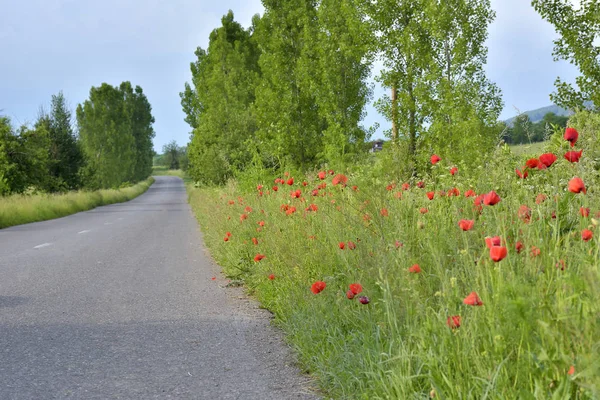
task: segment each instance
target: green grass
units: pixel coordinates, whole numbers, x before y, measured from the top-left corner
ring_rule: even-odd
[[[348,171],[348,187],[334,186],[330,175],[322,182],[313,173],[304,178],[297,175],[293,186],[277,184],[279,191],[272,191],[273,180],[254,182],[265,186],[261,190],[243,191],[234,183],[221,189],[188,187],[190,202],[201,225],[207,245],[230,278],[243,280],[251,292],[272,312],[298,354],[303,368],[317,376],[324,391],[334,399],[428,399],[433,391],[437,399],[600,399],[600,251],[597,215],[600,211],[600,178],[592,166],[593,155],[574,165],[561,157],[549,169],[532,171],[526,180],[517,179],[513,170],[523,163],[517,157],[500,149],[483,168],[450,174],[451,160],[442,160],[424,180],[426,188],[418,188],[412,180],[408,190],[401,190],[402,182],[391,182],[369,175],[367,166]],[[477,210],[473,198],[463,196],[470,188],[480,195],[495,190],[501,198],[500,203]],[[493,262],[484,237],[499,235],[509,255],[500,262]],[[360,282],[371,302],[365,305],[345,297],[350,283]],[[570,193],[566,187],[572,176],[581,176],[588,188],[587,195]],[[466,305],[462,301],[473,291],[484,301],[481,307]],[[474,220],[474,229],[462,232],[457,223],[462,219]],[[312,283],[326,281],[327,288],[319,294],[310,293]],[[461,326],[455,330],[446,325],[448,317],[461,316]],[[583,242],[581,233],[585,228],[594,231],[592,240]],[[581,217],[580,207],[591,207],[590,217]],[[408,268],[417,263],[423,272],[410,273]],[[461,195],[448,197],[448,190],[457,187]],[[522,206],[527,206],[529,220],[518,213]],[[536,203],[537,194],[544,194],[548,199]],[[292,197],[290,193],[300,189],[301,198]],[[258,253],[267,257],[257,262],[253,259]],[[436,193],[431,202],[426,195],[430,190]],[[324,182],[316,197],[311,192]],[[350,240],[356,244],[354,251],[348,248]],[[517,241],[525,247],[517,253]],[[295,206],[295,213],[282,211]],[[306,210],[313,203],[317,211]]]
[[[166,167],[162,166],[153,166],[152,176],[177,176],[183,179],[186,177],[185,172],[179,169],[177,170],[171,170]]]
[[[513,153],[517,156],[526,155],[534,155],[538,156],[538,155],[543,153],[544,148],[547,144],[547,142],[536,142],[536,143],[517,145],[511,145],[510,148]]]
[[[150,178],[133,186],[116,190],[109,189],[90,192],[81,191],[62,194],[14,195],[0,198],[0,228],[63,217],[75,213],[92,209],[99,206],[128,201],[138,196],[146,191],[155,180]]]

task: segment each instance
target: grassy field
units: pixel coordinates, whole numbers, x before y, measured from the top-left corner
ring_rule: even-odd
[[[511,150],[515,155],[519,156],[529,154],[540,154],[543,152],[544,146],[548,143],[544,142],[537,142],[535,143],[518,145],[514,145],[510,146]]]
[[[249,191],[234,183],[218,189],[188,187],[190,200],[212,254],[231,279],[241,280],[276,317],[276,322],[284,329],[305,370],[317,375],[325,392],[334,399],[600,399],[600,255],[597,227],[600,214],[599,180],[591,156],[573,164],[561,157],[549,168],[529,171],[528,179],[519,179],[514,172],[526,161],[500,149],[481,170],[450,172],[451,160],[441,160],[422,182],[387,182],[372,177],[361,168],[338,175],[310,175],[255,182],[256,189]],[[586,183],[587,194],[570,192],[576,175]],[[560,151],[571,150],[566,142]],[[596,143],[584,136],[585,143]]]
[[[152,175],[155,176],[177,176],[182,178],[183,180],[185,177],[185,172],[181,170],[171,170],[166,167],[162,166],[153,166],[153,170]]]
[[[102,190],[91,192],[83,191],[52,195],[16,195],[5,197],[0,197],[0,228],[57,218],[94,208],[99,206],[128,201],[138,196],[146,191],[155,180],[150,178],[131,187],[115,190]]]

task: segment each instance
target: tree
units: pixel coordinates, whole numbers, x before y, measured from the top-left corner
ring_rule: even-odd
[[[498,132],[496,121],[502,106],[498,88],[486,79],[483,68],[486,61],[486,51],[487,28],[495,16],[488,0],[450,0],[442,2],[435,0],[379,0],[370,3],[369,8],[370,21],[377,38],[376,47],[386,68],[379,77],[384,86],[392,89],[392,96],[383,98],[378,104],[379,109],[390,119],[398,130],[398,139],[405,145],[409,160],[416,167],[419,145],[423,151],[421,157],[429,156],[432,151],[443,154],[451,151],[455,160],[468,157],[472,152],[464,150],[476,148],[480,151],[483,144],[488,147],[493,143]]]
[[[279,167],[286,162],[301,167],[314,166],[322,145],[322,132],[326,130],[328,124],[318,109],[318,94],[315,90],[313,75],[319,75],[319,65],[317,38],[319,28],[317,17],[317,0],[305,0],[284,2],[277,0],[263,0],[264,13],[257,30],[257,38],[261,52],[259,62],[262,78],[256,90],[256,98],[255,107],[258,126],[257,137],[261,154],[267,166]]]
[[[365,114],[364,109],[372,91],[366,83],[372,62],[371,51],[373,37],[366,22],[365,10],[360,0],[321,0],[317,10],[317,17],[319,26],[317,38],[317,64],[307,66],[310,70],[305,72],[314,78],[313,87],[315,88],[319,117],[327,123],[323,134],[323,149],[319,160],[331,162],[362,150],[368,132],[359,125]]]
[[[558,105],[572,110],[585,108],[588,100],[592,103],[590,107],[597,111],[600,110],[600,47],[597,40],[600,36],[600,3],[596,0],[581,0],[578,8],[570,0],[532,0],[531,4],[540,15],[554,26],[560,37],[556,40],[553,54],[556,61],[565,60],[577,66],[582,75],[576,78],[577,88],[557,78],[555,84],[558,91],[550,96],[551,100]]]
[[[88,171],[90,182],[86,182],[89,186],[102,188],[117,187],[131,178],[134,170],[136,158],[135,139],[131,129],[132,121],[126,109],[124,96],[122,91],[104,82],[99,88],[91,87],[89,99],[77,106],[77,118],[82,145],[82,148],[88,159]]]
[[[185,148],[180,147],[174,139],[172,141],[164,145],[162,149],[163,153],[161,160],[162,164],[172,170],[176,170],[181,168],[181,164],[182,159],[185,154]]]
[[[190,175],[197,181],[221,183],[236,171],[243,170],[252,159],[247,140],[254,137],[256,123],[252,105],[255,99],[255,90],[259,74],[257,61],[258,51],[256,44],[252,39],[253,27],[246,31],[235,19],[231,11],[222,18],[222,26],[211,33],[207,51],[196,49],[197,61],[191,64],[193,90],[190,85],[186,84],[185,91],[180,94],[187,122],[194,128],[188,150],[190,162]]]
[[[52,96],[50,114],[48,117],[48,128],[51,143],[49,149],[49,171],[52,178],[51,186],[47,190],[52,191],[64,189],[72,190],[81,187],[79,171],[83,165],[84,161],[83,155],[76,136],[73,131],[72,124],[72,116],[62,92]]]
[[[134,182],[140,181],[147,178],[152,173],[152,160],[154,152],[152,140],[155,135],[152,125],[155,121],[151,112],[152,108],[141,87],[136,86],[134,90],[129,82],[123,82],[120,87],[121,92],[123,92],[128,115],[131,121],[131,132],[135,140],[135,162],[131,177],[127,180]]]

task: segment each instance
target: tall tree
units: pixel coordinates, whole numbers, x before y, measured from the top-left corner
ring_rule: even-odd
[[[58,94],[52,96],[48,130],[51,142],[49,150],[50,163],[49,168],[53,181],[51,190],[69,189],[70,190],[80,187],[79,171],[83,164],[84,159],[76,136],[73,131],[72,124],[72,116],[63,93],[59,92]]]
[[[103,188],[116,187],[127,181],[133,174],[136,159],[135,138],[131,130],[132,122],[130,116],[126,109],[124,96],[122,91],[104,82],[99,88],[91,87],[89,99],[77,107],[77,118],[83,151],[86,155],[88,160],[88,167],[93,180],[89,185]]]
[[[256,123],[252,107],[255,97],[255,90],[259,74],[257,59],[257,47],[251,36],[254,28],[247,30],[234,20],[234,16],[231,11],[222,18],[222,26],[211,33],[207,52],[199,48],[196,52],[198,60],[191,64],[193,89],[188,84],[181,95],[183,108],[187,115],[186,119],[194,129],[188,151],[190,163],[190,176],[199,181],[221,183],[235,171],[244,169],[251,159],[247,140],[253,137],[256,130]]]
[[[262,0],[265,11],[257,31],[261,52],[259,63],[262,74],[262,79],[256,90],[256,101],[255,106],[258,129],[257,136],[263,158],[274,165],[287,162],[306,167],[314,164],[322,145],[322,132],[327,128],[326,121],[319,112],[318,108],[313,75],[318,73],[318,52],[317,39],[319,27],[317,17],[317,0],[304,0],[283,2],[279,0]]]
[[[321,0],[317,10],[319,28],[317,38],[317,65],[309,65],[308,75],[313,77],[319,116],[327,123],[323,135],[323,150],[320,159],[324,161],[331,161],[359,151],[363,146],[366,135],[366,130],[359,126],[365,114],[365,106],[372,92],[366,82],[369,75],[372,62],[371,51],[373,37],[367,23],[363,2],[358,0]]]
[[[126,110],[131,123],[131,132],[135,140],[135,162],[131,176],[129,180],[135,182],[145,179],[150,175],[152,171],[153,145],[152,140],[155,135],[152,125],[155,121],[151,111],[151,106],[141,87],[137,85],[134,90],[130,82],[123,82],[120,86],[120,90],[124,96]]]
[[[569,109],[582,109],[587,105],[586,101],[591,101],[591,105],[596,111],[600,110],[600,46],[597,42],[600,38],[600,3],[596,0],[579,0],[579,7],[569,0],[532,0],[531,4],[542,17],[553,25],[561,37],[555,41],[554,54],[555,60],[565,60],[576,66],[582,75],[576,78],[577,88],[559,78],[555,81],[557,92],[550,95],[551,100],[556,104]]]

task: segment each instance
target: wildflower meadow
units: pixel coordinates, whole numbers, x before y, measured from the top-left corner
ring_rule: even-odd
[[[478,169],[454,164],[452,154],[432,154],[423,173],[403,182],[387,178],[385,154],[374,155],[370,161],[336,170],[325,168],[304,174],[292,170],[275,175],[265,170],[252,171],[223,188],[190,188],[190,198],[212,254],[232,282],[243,282],[267,310],[271,310],[298,355],[302,368],[317,377],[325,397],[363,399],[591,399],[600,397],[600,195],[598,118],[584,112],[571,118],[572,127],[557,133],[547,143],[543,153],[515,156],[507,146],[497,148]]]

